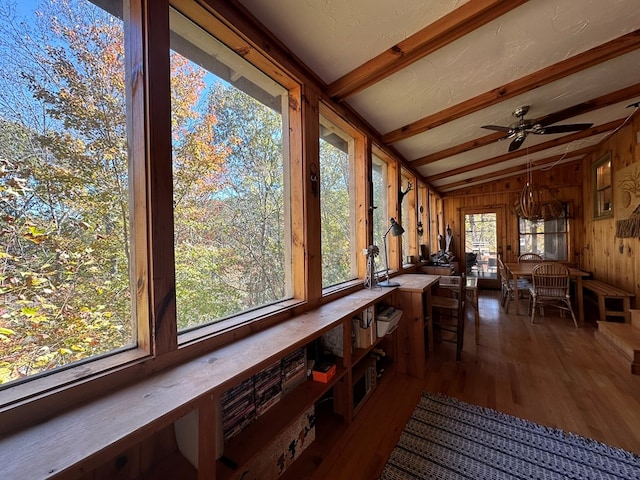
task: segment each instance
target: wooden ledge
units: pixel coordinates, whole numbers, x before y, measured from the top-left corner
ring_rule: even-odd
[[[3,478],[58,479],[81,477],[163,428],[241,380],[252,375],[275,360],[306,344],[360,311],[385,298],[393,289],[363,289],[211,352],[198,358],[168,369],[139,382],[71,409],[46,421],[0,438],[0,462]]]

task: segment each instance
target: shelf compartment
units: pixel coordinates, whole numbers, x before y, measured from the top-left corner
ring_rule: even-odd
[[[284,397],[264,414],[259,417],[236,436],[231,439],[225,444],[223,459],[218,461],[217,478],[222,479],[229,479],[235,474],[234,470],[229,468],[229,464],[235,464],[239,466],[246,465],[275,437],[287,428],[335,385],[346,373],[346,369],[338,365],[336,375],[327,383],[315,382],[311,380],[306,381]]]

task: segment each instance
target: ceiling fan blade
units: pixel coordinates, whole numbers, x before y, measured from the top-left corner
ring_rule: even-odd
[[[589,128],[594,124],[590,123],[583,123],[579,124],[575,124],[555,125],[547,126],[536,130],[532,130],[531,133],[538,134],[549,134],[564,133],[584,130]]]
[[[494,125],[486,125],[481,127],[482,128],[493,130],[497,131],[510,133],[512,129],[509,127],[500,126]]]
[[[514,151],[520,148],[526,137],[526,135],[518,135],[510,144],[508,150],[510,152]]]

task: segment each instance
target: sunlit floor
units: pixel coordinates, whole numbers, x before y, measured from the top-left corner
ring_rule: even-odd
[[[475,344],[473,314],[468,310],[465,334],[465,343],[461,362],[455,362],[455,344],[438,343],[427,358],[427,374],[425,379],[417,379],[398,374],[381,383],[363,411],[356,419],[352,433],[339,441],[314,479],[351,480],[371,480],[380,472],[422,390],[440,392],[468,402],[491,408],[545,425],[571,432],[640,454],[640,376],[629,374],[629,367],[594,340],[596,326],[593,308],[585,308],[587,318],[583,326],[576,328],[569,315],[561,317],[557,309],[545,308],[545,315],[532,325],[527,314],[527,299],[520,300],[520,314],[515,316],[513,302],[507,314],[499,302],[500,291],[480,291],[479,306],[481,319],[479,345]]]

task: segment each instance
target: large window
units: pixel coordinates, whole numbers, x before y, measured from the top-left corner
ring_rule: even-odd
[[[289,201],[286,157],[284,153],[282,109],[288,106],[286,90],[177,12],[171,11],[171,67],[176,291],[178,328],[183,329],[212,322],[290,297],[290,222],[286,213]]]
[[[373,244],[378,246],[381,250],[383,247],[383,236],[389,227],[388,200],[389,181],[388,178],[388,163],[374,154],[372,157],[372,190],[373,212]],[[386,267],[381,262],[377,263],[378,270],[382,270]],[[385,253],[381,252],[382,256]]]
[[[130,229],[126,99],[124,29],[121,1],[100,1],[101,8],[86,0],[71,0],[67,2],[23,0],[19,2],[2,2],[0,9],[0,125],[0,383],[6,383],[130,346],[136,342],[136,331],[133,325],[129,275]]]
[[[567,245],[568,247],[568,222],[565,204],[562,216],[553,219],[533,221],[519,218],[519,224],[520,254],[531,252],[541,255],[545,260],[566,261],[568,256]]]
[[[322,115],[320,121],[320,194],[322,261],[322,286],[326,288],[343,282],[357,278],[355,216],[354,151],[354,139]]]

